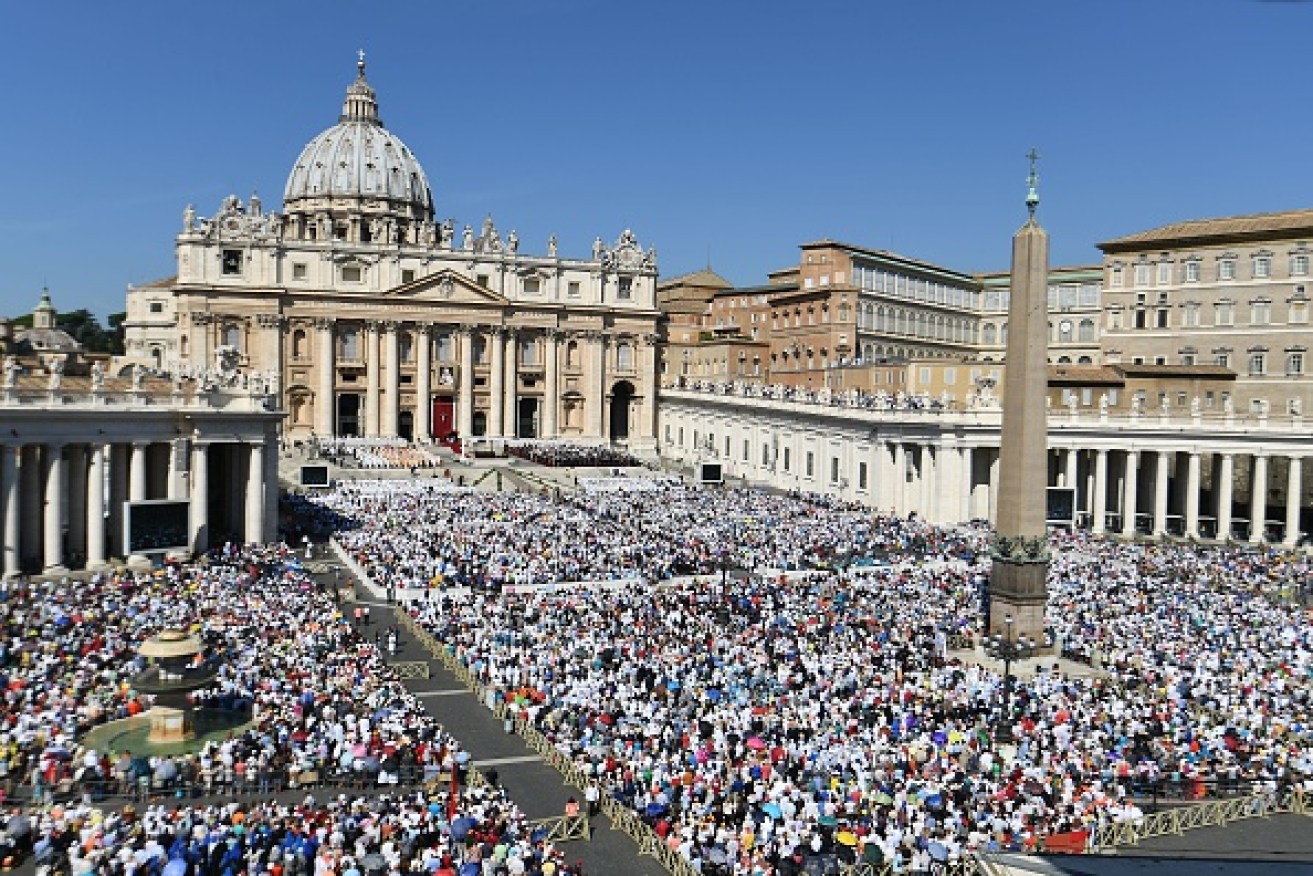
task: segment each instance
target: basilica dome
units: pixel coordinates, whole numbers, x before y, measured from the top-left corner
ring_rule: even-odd
[[[416,157],[400,139],[383,127],[379,117],[375,92],[366,80],[362,57],[356,80],[348,87],[342,113],[337,124],[320,133],[305,146],[289,175],[284,194],[284,209],[288,214],[325,212],[334,214],[361,212],[419,221],[430,220],[433,214],[432,196],[426,176]]]

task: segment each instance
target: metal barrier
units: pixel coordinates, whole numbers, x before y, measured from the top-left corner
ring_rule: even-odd
[[[399,661],[389,664],[401,680],[412,680],[419,679],[426,680],[430,678],[430,667],[428,661]]]
[[[582,840],[586,841],[591,838],[591,831],[588,818],[584,815],[570,815],[529,821],[528,825],[531,830],[546,828],[545,841],[557,843]]]
[[[1313,810],[1303,789],[1292,785],[1244,797],[1201,803],[1169,809],[1147,815],[1138,820],[1098,825],[1092,834],[1092,849],[1098,850],[1136,844],[1143,840],[1161,836],[1178,835],[1195,828],[1224,826],[1241,820],[1269,817],[1276,814],[1313,814]]]

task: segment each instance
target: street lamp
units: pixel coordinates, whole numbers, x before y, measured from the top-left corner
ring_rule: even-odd
[[[1003,743],[1013,743],[1014,739],[1010,714],[1012,687],[1011,665],[1013,661],[1027,658],[1033,655],[1036,649],[1035,643],[1023,637],[1013,639],[1013,616],[1009,613],[1004,616],[1006,633],[996,633],[986,641],[986,649],[990,656],[1004,661],[1004,685],[1001,723],[996,734],[996,741]]]

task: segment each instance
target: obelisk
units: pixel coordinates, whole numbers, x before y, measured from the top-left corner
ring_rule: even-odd
[[[1012,615],[1011,635],[1043,644],[1049,558],[1046,528],[1047,444],[1046,408],[1048,325],[1047,300],[1048,270],[1048,236],[1034,219],[1038,202],[1036,164],[1039,156],[1031,149],[1027,199],[1028,221],[1013,237],[1008,343],[1006,348],[999,494],[990,580],[989,632],[1005,632],[1004,617]]]

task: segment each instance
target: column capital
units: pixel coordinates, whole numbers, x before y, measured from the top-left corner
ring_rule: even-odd
[[[563,331],[556,327],[547,327],[542,330],[542,335],[546,340],[557,341],[564,335]]]
[[[311,320],[311,323],[316,330],[323,331],[332,331],[335,327],[337,320],[332,317],[316,317]]]
[[[376,329],[388,333],[394,333],[400,328],[401,322],[396,320],[388,319],[386,320],[379,320],[375,321]]]
[[[257,324],[262,327],[280,329],[284,327],[287,323],[287,319],[281,314],[276,314],[262,313],[256,315]]]

